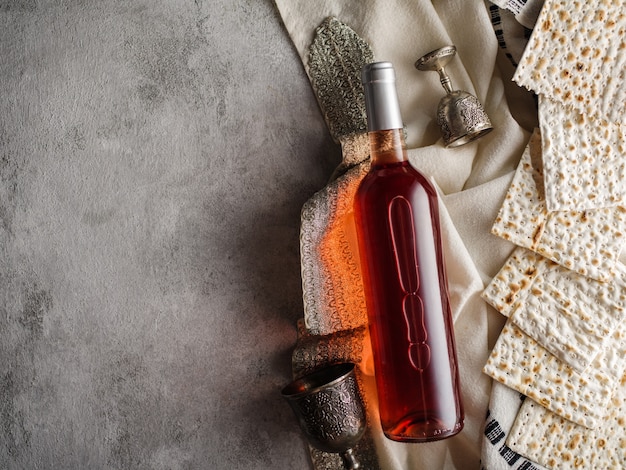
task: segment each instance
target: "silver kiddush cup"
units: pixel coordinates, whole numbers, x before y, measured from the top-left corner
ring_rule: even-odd
[[[342,363],[320,369],[290,383],[281,392],[293,410],[299,421],[300,426],[311,445],[324,452],[338,453],[342,456],[345,468],[349,470],[361,469],[361,467],[354,454],[353,447],[359,442],[366,428],[366,414],[355,376],[355,363]]]
[[[468,92],[460,90],[453,90],[450,79],[445,70],[445,66],[456,54],[456,46],[450,45],[430,52],[417,60],[414,66],[421,71],[435,71],[439,73],[441,83],[447,94],[440,100],[437,112],[437,122],[441,130],[446,147],[456,147],[471,142],[493,130],[490,120],[477,98]]]

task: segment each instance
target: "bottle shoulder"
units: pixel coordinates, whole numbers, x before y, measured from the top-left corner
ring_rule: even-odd
[[[383,187],[423,187],[429,193],[436,194],[436,190],[430,180],[421,172],[414,167],[408,161],[385,165],[373,166],[365,176],[362,181],[359,187],[359,192],[366,191],[378,186]]]

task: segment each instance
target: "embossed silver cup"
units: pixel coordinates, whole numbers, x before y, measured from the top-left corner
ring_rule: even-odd
[[[281,393],[293,410],[306,437],[312,445],[322,451],[341,454],[346,469],[352,470],[362,468],[354,455],[353,448],[361,438],[366,428],[366,414],[355,376],[355,365],[350,362],[326,367],[294,381],[285,387]]]
[[[456,47],[452,45],[443,47],[430,52],[417,60],[414,66],[421,71],[435,71],[439,73],[441,83],[447,94],[439,102],[437,113],[437,122],[440,127],[446,147],[456,147],[471,142],[493,130],[490,120],[478,99],[470,93],[460,90],[453,90],[450,79],[445,70],[445,66],[456,54]]]

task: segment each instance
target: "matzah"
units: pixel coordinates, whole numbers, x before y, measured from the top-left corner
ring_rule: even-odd
[[[616,206],[623,203],[626,192],[626,165],[623,130],[621,126],[568,110],[561,104],[540,94],[538,104],[538,110],[542,141],[542,155],[546,206],[548,211],[572,210],[577,211]]]
[[[624,370],[626,350],[626,332],[624,328],[626,322],[621,323],[616,331],[608,340],[605,348],[596,357],[588,369],[580,373],[562,362],[526,334],[509,319],[505,325],[483,369],[486,374],[505,385],[518,391],[559,416],[589,428],[596,428],[603,417],[613,391]]]
[[[567,268],[589,277],[603,281],[609,280],[623,246],[626,229],[626,211],[622,206],[585,211],[548,212],[543,193],[543,177],[541,159],[541,134],[536,130],[524,152],[502,206],[492,227],[492,233],[516,244],[536,252]]]
[[[506,443],[512,450],[533,461],[550,469],[567,470],[594,469],[621,469],[626,467],[626,376],[623,376],[608,405],[601,426],[593,430],[577,425],[558,416],[530,400],[524,402],[517,416]]]
[[[503,266],[481,294],[482,298],[504,316],[509,317],[513,306],[517,303],[520,296],[525,297],[527,289],[531,286],[535,278],[539,272],[537,267],[545,258],[533,252],[518,246],[513,252],[506,261]]]
[[[590,0],[573,2],[569,0],[546,0],[527,46],[514,75],[513,79],[519,84],[555,100],[584,114],[615,123],[623,123],[626,115],[626,81],[624,73],[626,66],[626,4],[625,0]]]
[[[607,338],[612,335],[623,320],[626,303],[626,267],[621,263],[616,263],[616,277],[607,283],[592,280],[565,268],[523,248],[517,248],[482,294],[483,298],[515,323],[523,331],[560,360],[579,372],[583,372],[602,349]]]

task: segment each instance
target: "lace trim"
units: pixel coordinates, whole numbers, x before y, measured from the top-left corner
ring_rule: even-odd
[[[334,17],[328,17],[316,30],[314,40],[309,49],[308,72],[312,86],[333,139],[338,143],[343,136],[366,131],[366,116],[364,94],[360,76],[363,65],[373,61],[373,53],[368,43],[362,39],[349,27]]]

